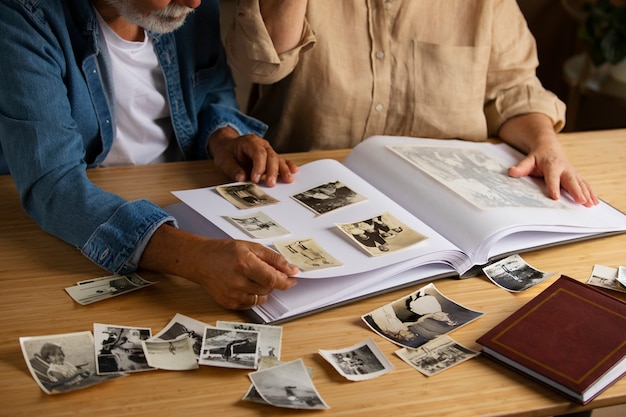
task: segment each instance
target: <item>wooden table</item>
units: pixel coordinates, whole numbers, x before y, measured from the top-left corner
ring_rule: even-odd
[[[240,401],[249,386],[248,371],[202,366],[198,370],[182,372],[158,371],[140,373],[72,393],[50,396],[42,392],[31,377],[21,352],[17,338],[93,330],[93,323],[149,327],[156,333],[178,312],[210,324],[217,320],[246,321],[244,314],[223,310],[195,285],[181,279],[147,272],[141,274],[146,278],[161,281],[158,285],[88,306],[77,305],[63,290],[81,280],[108,275],[86,259],[75,249],[40,230],[22,211],[11,177],[0,177],[0,260],[2,324],[0,339],[0,416],[172,416],[260,416],[293,415],[295,411]],[[393,353],[397,347],[372,333],[360,320],[360,315],[408,293],[411,288],[382,295],[283,324],[282,359],[286,361],[302,358],[306,365],[314,368],[313,380],[321,396],[332,408],[326,411],[305,413],[344,416],[453,416],[508,415],[545,416],[626,403],[626,377],[585,407],[575,405],[541,386],[482,357],[468,361],[433,377],[426,377],[409,367]],[[95,183],[128,199],[147,198],[162,206],[178,202],[169,190],[210,186],[227,180],[208,162],[185,162],[150,166],[97,169],[89,172]],[[562,134],[562,140],[569,157],[604,200],[622,210],[626,210],[626,196],[623,185],[626,174],[626,130]],[[479,349],[474,340],[546,287],[548,282],[521,294],[508,293],[494,286],[484,276],[464,280],[444,279],[434,282],[438,289],[461,304],[486,313],[482,318],[451,334],[457,341],[471,348]],[[586,282],[594,264],[613,266],[626,265],[626,234],[526,253],[523,257],[537,269],[565,274]],[[371,336],[396,368],[392,373],[368,381],[349,382],[339,375],[318,354],[318,349],[336,349],[351,346]],[[298,163],[319,158],[343,159],[347,150],[288,155]]]

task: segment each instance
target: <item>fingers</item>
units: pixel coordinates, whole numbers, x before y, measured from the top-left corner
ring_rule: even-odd
[[[508,174],[512,177],[518,178],[529,175],[534,176],[543,176],[547,189],[547,193],[550,198],[557,200],[560,198],[561,188],[565,190],[570,194],[574,201],[587,207],[599,204],[598,198],[592,188],[575,170],[568,162],[558,158],[549,158],[542,161],[531,154],[514,166],[508,169]]]
[[[215,138],[212,142],[212,149],[216,165],[230,178],[236,181],[244,181],[248,179],[256,184],[263,180],[267,186],[272,187],[276,184],[279,178],[286,183],[290,183],[294,180],[293,175],[299,170],[296,164],[283,158],[276,153],[268,141],[256,135],[251,134],[219,140]]]

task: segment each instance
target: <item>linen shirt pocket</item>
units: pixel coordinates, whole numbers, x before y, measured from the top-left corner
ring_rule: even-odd
[[[490,48],[486,46],[461,46],[436,44],[414,41],[413,46],[414,90],[416,106],[412,131],[421,133],[417,136],[448,137],[456,137],[468,139],[484,139],[487,135],[487,128],[483,109],[485,100],[486,78],[489,64]]]

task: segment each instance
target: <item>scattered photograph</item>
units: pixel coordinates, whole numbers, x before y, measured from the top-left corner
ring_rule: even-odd
[[[151,329],[113,325],[109,324],[94,323],[94,330],[95,348],[97,372],[101,375],[127,373],[155,370],[148,363],[143,348],[142,341],[148,340],[151,336]]]
[[[623,293],[626,293],[626,286],[622,285],[618,280],[618,269],[606,266],[596,264],[593,268],[592,273],[590,277],[587,282],[587,284],[611,290]]]
[[[254,207],[259,207],[278,203],[279,201],[264,191],[257,185],[253,183],[237,183],[235,184],[229,184],[215,187],[215,190],[224,198],[236,207],[240,209],[246,209]]]
[[[164,370],[169,370],[180,371],[196,369],[199,367],[193,348],[192,339],[186,335],[181,335],[178,339],[168,340],[151,339],[142,341],[142,346],[149,366]]]
[[[268,404],[278,407],[297,409],[326,409],[330,408],[323,400],[317,391],[305,366],[302,359],[281,364],[262,370],[250,373],[249,377],[258,395]]]
[[[480,352],[468,348],[458,343],[446,335],[442,335],[415,349],[403,348],[395,352],[401,359],[418,371],[427,376],[432,376],[460,363],[477,356]]]
[[[357,193],[339,181],[329,181],[329,182],[316,186],[305,191],[294,195],[291,197],[318,215],[320,215],[357,203],[368,200],[365,197]]]
[[[341,262],[327,252],[311,237],[299,239],[278,241],[273,243],[277,251],[287,258],[290,262],[296,265],[303,271],[310,271],[339,266],[344,265]]]
[[[216,327],[206,326],[204,333],[203,342],[201,354],[199,362],[202,365],[244,369],[256,369],[258,365],[258,338],[259,334],[257,331],[226,329],[221,329]]]
[[[338,228],[362,249],[366,251],[369,255],[376,256],[397,251],[405,248],[426,239],[426,237],[410,228],[389,213],[383,213],[383,214],[367,219],[349,223],[335,224]]]
[[[177,313],[172,319],[159,333],[152,337],[152,339],[158,339],[168,341],[178,339],[183,335],[186,335],[190,338],[192,346],[196,359],[199,359],[202,345],[204,330],[207,324],[179,313]]]
[[[251,384],[248,390],[241,399],[243,400],[263,404],[269,404],[263,398],[257,391],[253,384]],[[262,370],[277,366],[284,363],[280,361],[273,357],[262,357],[259,362],[258,371]],[[311,367],[306,367],[309,376],[312,376],[314,369]]]
[[[158,283],[148,281],[133,273],[126,275],[115,275],[77,282],[76,286],[65,288],[66,291],[78,304],[85,305],[123,294]]]
[[[617,279],[620,284],[626,289],[626,267],[623,266],[619,266],[618,271]]]
[[[224,321],[217,320],[215,327],[227,329],[242,330],[255,331],[259,333],[257,347],[259,360],[266,358],[273,358],[280,360],[282,339],[282,326],[269,325],[265,324],[247,323]]]
[[[431,282],[417,291],[362,316],[362,320],[374,331],[381,336],[394,343],[407,348],[416,348],[442,335],[447,334],[475,320],[485,313],[466,308],[443,295]]]
[[[519,255],[515,254],[494,263],[483,268],[485,275],[496,285],[508,291],[515,292],[520,292],[529,289],[555,275],[554,273],[544,272],[532,267],[522,259]]]
[[[335,350],[319,350],[320,355],[325,359],[345,378],[352,381],[359,381],[371,379],[386,374],[395,368],[393,366],[370,337],[363,342],[347,348]]]
[[[250,236],[257,239],[275,238],[291,234],[288,230],[276,222],[263,212],[257,212],[248,215],[238,216],[226,216],[230,221]]]
[[[22,352],[32,376],[42,390],[48,394],[59,394],[89,387],[125,375],[111,375],[103,376],[97,374],[96,363],[94,353],[94,340],[91,331],[32,337],[19,337]]]

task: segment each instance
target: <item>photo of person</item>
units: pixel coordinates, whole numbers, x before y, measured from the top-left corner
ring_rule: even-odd
[[[192,348],[197,359],[199,358],[201,349],[204,330],[206,324],[200,321],[179,313],[177,313],[167,325],[157,334],[152,338],[168,341],[178,339],[183,335],[187,335],[191,340]]]
[[[151,337],[151,330],[148,328],[140,328],[94,323],[95,348],[97,361],[97,368],[98,374],[114,374],[152,370],[156,369],[148,365],[142,345],[142,341],[147,340]]]
[[[243,216],[228,216],[227,218],[234,224],[250,236],[257,239],[270,238],[274,238],[290,234],[290,232],[263,212],[257,212]]]
[[[296,265],[303,271],[308,271],[339,266],[344,264],[325,250],[313,239],[309,237],[300,239],[280,241],[274,242],[275,249],[292,263]]]
[[[369,255],[376,256],[395,251],[400,250],[426,239],[426,237],[410,228],[401,222],[388,212],[383,214],[362,220],[348,223],[336,224],[339,229],[362,249],[366,251]]]
[[[339,373],[347,379],[353,381],[359,381],[374,378],[385,374],[394,369],[393,365],[389,362],[371,338],[369,338],[364,341],[348,348],[332,350],[319,350],[320,355],[326,359]]]
[[[519,255],[515,254],[494,263],[483,268],[483,271],[490,280],[499,287],[512,292],[518,292],[526,290],[546,280],[554,275],[553,273],[544,272],[536,269],[524,261]]]
[[[374,331],[383,337],[401,346],[409,348],[416,348],[441,335],[449,333],[467,324],[483,315],[484,313],[469,309],[451,300],[440,293],[431,282],[416,292],[385,305],[369,313],[362,316],[362,320]]]
[[[359,202],[366,201],[365,197],[357,193],[339,181],[330,181],[292,196],[292,198],[319,215],[324,214]]]
[[[94,353],[94,340],[90,331],[33,337],[20,337],[20,343],[25,360],[33,377],[42,390],[48,394],[54,394],[68,392],[84,388],[118,377],[117,375],[102,376],[97,374]]]
[[[278,203],[279,201],[264,191],[257,185],[253,183],[238,183],[236,184],[229,184],[215,187],[215,189],[219,194],[236,207],[240,209],[245,209],[253,207],[258,207]]]

